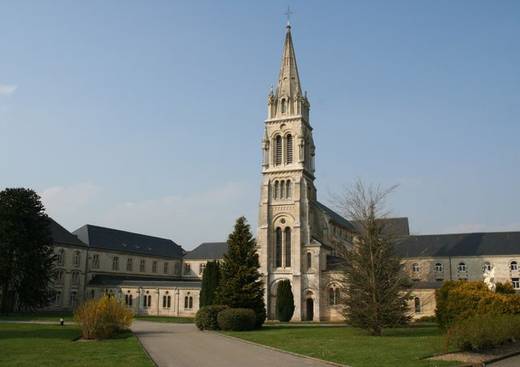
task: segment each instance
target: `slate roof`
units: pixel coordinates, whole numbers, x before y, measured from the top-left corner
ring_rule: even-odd
[[[351,230],[355,230],[355,229],[352,223],[345,218],[334,211],[323,204],[317,201],[312,202],[317,208],[318,209],[325,213],[325,214],[331,218],[331,220],[344,227]]]
[[[326,260],[327,261],[326,268],[328,271],[333,270],[341,270],[345,264],[346,260],[343,258],[335,256],[329,255],[327,255]]]
[[[488,233],[437,234],[435,235],[418,235],[405,237],[398,241],[396,245],[397,252],[403,257],[432,257],[465,256],[500,255],[520,255],[520,232],[490,232]]]
[[[53,219],[49,217],[50,222],[49,227],[50,232],[53,240],[55,244],[64,245],[72,245],[76,246],[87,247],[87,244],[78,239],[78,238],[63,227],[59,224]]]
[[[228,250],[228,246],[227,242],[207,242],[201,244],[193,250],[188,252],[184,257],[184,259],[192,260],[205,259],[222,259],[224,255]]]
[[[78,238],[87,244],[92,248],[97,248],[105,250],[120,251],[150,256],[166,257],[180,259],[184,254],[184,250],[172,240],[130,232],[109,228],[91,225],[86,224],[73,232]]]
[[[102,275],[97,273],[89,282],[88,285],[93,286],[132,286],[155,287],[168,287],[191,288],[201,288],[201,280],[195,280],[191,281],[186,279],[182,280],[179,278],[152,277],[134,276],[103,275]]]
[[[396,237],[408,236],[410,234],[409,227],[409,221],[407,217],[395,217],[393,218],[385,218],[377,219],[376,222],[382,223],[384,227],[383,230],[384,233],[390,234]],[[356,226],[360,223],[356,221],[352,221],[352,225]]]

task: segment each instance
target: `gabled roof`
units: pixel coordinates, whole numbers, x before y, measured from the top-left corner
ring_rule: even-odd
[[[355,229],[352,223],[345,218],[326,206],[321,203],[317,201],[312,202],[317,208],[318,209],[325,213],[332,221],[337,223],[339,225],[351,230],[355,230]]]
[[[181,247],[171,240],[163,238],[156,237],[130,232],[109,228],[91,225],[86,224],[73,232],[78,238],[87,243],[89,247],[115,251],[120,251],[151,256],[168,257],[177,259],[182,258],[184,251]]]
[[[71,245],[76,246],[87,247],[87,243],[84,243],[71,233],[59,224],[53,219],[49,217],[50,223],[49,228],[54,244],[63,245]]]
[[[396,245],[396,249],[399,255],[403,257],[432,257],[465,256],[500,255],[520,255],[520,232],[490,232],[488,233],[471,233],[449,234],[418,235],[405,237],[398,241]]]
[[[201,260],[205,259],[212,260],[222,259],[224,255],[228,250],[228,246],[227,242],[207,242],[201,244],[193,250],[188,252],[184,257],[184,259],[193,260]]]

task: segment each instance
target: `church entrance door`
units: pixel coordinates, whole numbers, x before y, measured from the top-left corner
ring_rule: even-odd
[[[312,321],[314,317],[313,318],[314,308],[314,303],[312,298],[308,298],[306,301],[306,320],[308,321]]]

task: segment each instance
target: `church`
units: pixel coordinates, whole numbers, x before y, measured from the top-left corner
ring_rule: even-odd
[[[295,303],[294,321],[338,321],[343,319],[340,301],[341,287],[340,250],[351,245],[356,232],[351,222],[319,202],[315,182],[315,159],[316,150],[310,118],[310,103],[300,81],[290,25],[287,25],[277,86],[267,97],[267,117],[261,142],[262,167],[257,238],[260,267],[265,286],[265,301],[268,319],[275,319],[276,288],[279,281],[287,279],[291,282]],[[72,309],[82,300],[110,293],[139,315],[193,316],[199,308],[200,281],[207,261],[221,260],[228,248],[225,242],[204,243],[188,253],[172,240],[87,224],[71,233],[52,220],[51,231],[54,239],[58,273],[54,286],[57,295],[49,309]],[[388,218],[400,239],[396,249],[403,259],[403,268],[413,281],[412,298],[410,302],[410,314],[415,318],[434,315],[435,306],[435,291],[447,280],[482,280],[484,271],[494,271],[495,281],[511,283],[516,290],[520,290],[520,232],[469,233],[410,236],[408,218]]]

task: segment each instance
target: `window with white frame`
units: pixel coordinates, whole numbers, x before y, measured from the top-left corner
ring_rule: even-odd
[[[200,264],[199,265],[199,275],[203,275],[204,271],[206,267],[206,263],[202,263]]]
[[[439,273],[442,272],[443,272],[443,264],[441,263],[436,263],[434,267],[435,272]]]
[[[189,275],[191,271],[191,267],[190,263],[185,263],[184,266],[184,274],[188,275],[188,273]]]
[[[513,288],[516,290],[519,290],[520,288],[520,278],[512,278],[511,280]]]
[[[143,259],[140,260],[139,268],[140,272],[145,272],[146,263],[147,262]]]
[[[457,266],[457,271],[460,272],[465,272],[467,271],[467,267],[465,263],[464,262],[460,262]]]
[[[153,273],[157,273],[158,262],[157,261],[153,261],[152,264],[152,271]]]
[[[163,267],[163,272],[164,274],[168,274],[169,270],[169,264],[168,262],[164,262]]]
[[[510,270],[512,271],[516,271],[518,270],[518,266],[517,261],[511,261],[510,264]]]
[[[420,272],[420,267],[418,263],[413,263],[412,266],[412,272],[416,274]]]

